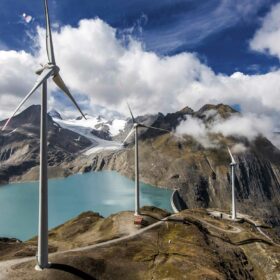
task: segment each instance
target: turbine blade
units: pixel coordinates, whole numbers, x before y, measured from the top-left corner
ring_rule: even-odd
[[[130,137],[134,132],[134,128],[132,128],[132,129],[128,134],[124,140],[122,144],[124,145],[125,143]]]
[[[50,24],[50,20],[49,16],[48,5],[47,0],[45,0],[45,8],[46,26],[46,48],[49,62],[55,65],[55,59],[53,47],[52,36]]]
[[[56,85],[69,97],[72,102],[76,107],[84,118],[85,120],[86,118],[84,114],[78,105],[74,98],[71,94],[69,90],[62,79],[59,73],[57,75],[53,77],[53,79]]]
[[[48,68],[44,70],[43,71],[35,83],[35,84],[31,90],[25,97],[18,106],[15,110],[11,116],[6,122],[2,129],[3,130],[5,130],[7,126],[11,120],[18,111],[27,100],[36,90],[40,85],[50,77],[53,71],[53,69],[52,68]]]
[[[131,115],[133,122],[134,124],[136,122],[131,109],[129,104],[127,101],[127,105]]]
[[[143,124],[138,124],[142,127],[148,128],[152,129],[166,132],[171,133],[171,131],[161,128],[150,126]]]
[[[235,164],[236,163],[230,149],[229,148],[228,146],[228,151],[231,158],[232,163]]]
[[[37,72],[34,72],[38,75],[41,75],[44,70],[44,67],[42,66],[43,67],[35,71]]]

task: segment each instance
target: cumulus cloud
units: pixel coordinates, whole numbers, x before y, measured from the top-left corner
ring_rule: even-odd
[[[226,137],[244,137],[251,141],[255,139],[260,135],[267,136],[273,140],[273,125],[270,118],[264,116],[260,116],[250,113],[248,113],[243,115],[237,114],[225,119],[222,118],[217,114],[212,122],[205,122],[198,118],[193,117],[189,117],[185,120],[181,122],[179,126],[177,127],[176,132],[179,135],[190,135],[206,148],[215,147],[218,143],[216,138],[210,136],[221,134]],[[245,148],[242,144],[238,144],[233,147],[234,152],[241,152],[245,150]]]
[[[131,38],[128,44],[124,44],[122,40],[117,38],[116,30],[100,19],[85,19],[80,21],[78,27],[64,26],[53,32],[56,59],[61,69],[61,73],[66,83],[87,113],[93,113],[96,105],[105,107],[111,110],[116,110],[127,115],[126,100],[130,103],[135,115],[161,112],[165,113],[178,110],[187,105],[196,110],[206,103],[214,103],[239,104],[243,112],[259,115],[265,115],[270,121],[269,127],[278,125],[280,101],[279,97],[280,89],[280,70],[275,70],[266,74],[254,75],[247,75],[237,72],[229,76],[215,73],[211,68],[201,62],[195,54],[186,52],[170,56],[160,56],[153,52],[146,51],[140,42]],[[33,47],[36,51],[32,55],[25,52],[5,51],[0,51],[0,102],[0,118],[6,117],[11,110],[30,89],[36,79],[34,71],[39,63],[46,63],[45,38],[45,30],[38,27]],[[56,94],[50,100],[50,105],[61,111],[65,104],[65,111],[69,116],[69,110],[74,111],[74,107]],[[49,82],[49,88],[53,93],[56,89],[54,84]]]
[[[280,2],[272,7],[270,12],[265,16],[262,23],[262,27],[257,31],[254,37],[251,41],[250,43],[250,47],[254,50],[270,54],[276,56],[280,59]]]
[[[231,149],[232,153],[236,154],[243,153],[246,151],[246,147],[243,145],[245,144],[239,143],[236,144],[232,146],[234,147],[231,147]]]
[[[33,56],[23,51],[19,52],[13,51],[0,51],[0,112],[0,118],[7,117],[21,100],[27,93],[31,88],[36,80],[36,76],[32,72],[36,67],[35,60]]]
[[[247,138],[250,140],[256,139],[255,138],[260,135],[269,135],[273,131],[273,127],[270,119],[265,116],[257,116],[254,114],[244,114],[243,116],[237,115],[239,116],[233,116],[223,121],[216,122],[210,127],[210,131],[214,133],[220,133],[226,136],[242,136]]]
[[[178,127],[176,128],[176,132],[174,133],[178,136],[183,135],[190,135],[206,148],[210,147],[215,146],[211,141],[209,138],[209,131],[204,122],[201,120],[197,118],[192,117],[188,117],[186,120],[182,121]]]
[[[54,34],[57,60],[64,76],[71,89],[77,92],[88,95],[92,104],[98,104],[116,109],[125,110],[124,98],[129,100],[136,113],[167,112],[177,110],[187,104],[192,107],[197,108],[205,103],[212,103],[223,102],[233,104],[239,103],[244,111],[251,111],[261,113],[270,110],[278,110],[280,102],[277,98],[280,86],[279,71],[275,71],[264,75],[256,75],[250,76],[240,73],[236,73],[231,76],[217,75],[208,67],[199,61],[193,53],[182,53],[177,55],[161,57],[152,52],[145,51],[140,43],[132,39],[127,47],[123,46],[122,42],[116,38],[116,30],[97,18],[96,20],[82,20],[77,28],[66,26]],[[38,29],[40,52],[39,57],[43,63],[45,58],[44,43],[44,30]]]

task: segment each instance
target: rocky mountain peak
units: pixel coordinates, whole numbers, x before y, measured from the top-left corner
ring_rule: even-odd
[[[197,112],[197,114],[202,114],[208,111],[213,110],[217,111],[221,116],[228,116],[226,115],[237,113],[237,111],[230,106],[229,105],[221,104],[213,105],[215,104],[206,104],[200,108]]]
[[[179,140],[168,133],[150,129],[141,129],[139,140],[139,149],[141,172],[141,180],[154,185],[164,186],[178,190],[187,207],[192,208],[196,207],[227,208],[230,204],[231,179],[229,166],[230,160],[226,146],[241,146],[243,151],[235,154],[238,164],[236,168],[236,195],[240,211],[247,212],[253,211],[273,225],[280,225],[279,214],[279,208],[280,194],[279,190],[280,180],[280,160],[279,151],[265,137],[259,137],[253,141],[231,137],[222,137],[218,135],[211,139],[217,143],[217,147],[205,148],[194,139],[187,137]],[[57,120],[57,124],[49,117],[49,152],[50,157],[49,164],[53,166],[60,166],[70,174],[83,171],[107,169],[113,169],[133,178],[134,150],[133,145],[125,149],[114,151],[110,154],[106,150],[88,158],[83,155],[79,158],[78,153],[96,144],[81,135],[88,131],[81,124],[76,132],[69,125],[69,130],[63,127],[63,121]],[[18,128],[19,124],[23,124],[19,130],[0,133],[0,182],[8,182],[12,176],[20,176],[38,164],[40,106],[32,106],[13,118],[12,128]],[[138,116],[137,121],[156,127],[174,131],[182,121],[190,116],[202,119],[204,123],[217,118],[226,118],[239,113],[229,106],[223,104],[213,105],[207,104],[195,113],[187,107],[175,113]],[[96,131],[90,131],[87,135],[91,136],[96,135],[104,139],[109,135],[108,126],[111,130],[112,138],[121,142],[132,128],[132,121],[110,125],[106,120],[102,123],[97,123],[95,118],[89,118],[97,127],[92,126]],[[23,158],[22,151],[27,151]],[[254,207],[258,204],[258,209]]]
[[[193,114],[194,112],[194,110],[187,106],[185,107],[179,111],[180,113],[187,114]]]
[[[17,127],[25,126],[31,124],[34,126],[39,127],[40,123],[40,119],[41,107],[40,105],[32,105],[26,109],[12,118],[7,128],[7,130],[12,129],[19,128]],[[7,121],[5,120],[0,122],[0,126],[5,125],[3,124]]]
[[[62,118],[59,112],[53,109],[49,111],[48,114],[50,116],[53,118],[59,119],[62,120]]]
[[[212,105],[214,104],[207,104],[202,107],[196,112],[194,114],[195,116],[206,120],[207,121],[212,121],[215,117],[219,116],[221,118],[226,119],[230,117],[234,114],[238,114],[238,111],[237,111],[228,105],[222,104]]]

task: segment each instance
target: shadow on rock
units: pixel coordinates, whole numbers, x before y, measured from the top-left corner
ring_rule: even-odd
[[[50,269],[53,269],[63,271],[79,277],[82,279],[87,280],[97,280],[97,279],[86,273],[81,270],[69,265],[57,263],[52,263],[50,267]]]

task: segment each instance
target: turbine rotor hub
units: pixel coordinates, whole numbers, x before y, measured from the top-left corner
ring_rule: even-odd
[[[60,70],[60,68],[58,66],[51,63],[49,63],[45,64],[42,68],[38,69],[35,73],[38,75],[39,75],[46,69],[53,69],[53,73],[52,75],[54,76],[58,74]]]
[[[59,74],[57,73],[61,70],[60,69],[57,65],[51,63],[47,63],[44,67],[44,68],[53,69],[54,71],[54,75]]]
[[[54,76],[58,74],[60,70],[61,69],[57,66],[55,65],[53,66],[54,72]]]

